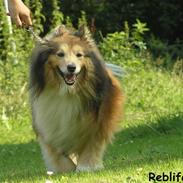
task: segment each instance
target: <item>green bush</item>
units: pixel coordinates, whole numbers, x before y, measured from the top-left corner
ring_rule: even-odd
[[[148,29],[145,23],[143,23],[138,20],[136,20],[138,21],[134,24],[132,29],[131,30],[127,22],[125,22],[124,27],[124,31],[112,33],[108,34],[99,45],[100,48],[103,54],[106,61],[109,61],[122,66],[125,68],[138,69],[136,68],[141,67],[144,65],[146,57],[147,57],[146,50],[146,44],[144,41],[144,33],[149,30]]]
[[[153,35],[152,35],[148,41],[147,44],[149,46],[147,46],[152,55],[154,59],[152,59],[156,62],[155,64],[162,67],[170,69],[172,69],[174,64],[176,64],[176,61],[180,59],[178,58],[183,58],[183,42],[179,40],[175,41],[174,44],[169,44],[168,41],[163,41]]]
[[[147,23],[152,33],[158,37],[164,40],[175,41],[177,38],[182,39],[183,37],[183,33],[182,35],[183,30],[182,23],[183,19],[182,6],[182,0],[168,0],[164,1],[156,0],[143,0],[139,1],[131,0],[121,0],[111,1],[99,0],[101,1],[95,0],[90,1],[82,0],[75,1],[67,0],[62,0],[61,11],[66,15],[71,17],[72,22],[76,25],[78,21],[77,17],[81,16],[80,15],[80,11],[82,10],[86,12],[88,21],[91,22],[92,19],[95,19],[95,24],[98,30],[100,30],[104,35],[117,31],[121,31],[121,22],[128,21],[130,26],[134,23],[136,18],[137,18]],[[149,39],[149,37],[146,38]]]

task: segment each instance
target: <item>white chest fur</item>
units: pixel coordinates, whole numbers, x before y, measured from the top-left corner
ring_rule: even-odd
[[[76,96],[78,95],[73,95],[59,94],[53,91],[44,91],[35,101],[34,99],[33,105],[34,121],[35,125],[38,130],[43,136],[46,142],[51,144],[57,147],[60,146],[64,147],[68,150],[69,146],[73,146],[76,141],[78,141],[85,129],[81,127],[85,122],[86,124],[86,116],[84,117],[80,99]]]

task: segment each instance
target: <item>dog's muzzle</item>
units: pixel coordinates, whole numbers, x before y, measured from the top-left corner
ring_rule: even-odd
[[[66,73],[63,73],[59,67],[57,67],[58,72],[61,77],[62,75],[62,77],[67,85],[72,85],[76,82],[77,78],[77,77],[80,72],[76,74],[75,72],[74,74],[75,69],[73,67],[71,68],[70,66],[70,71]]]

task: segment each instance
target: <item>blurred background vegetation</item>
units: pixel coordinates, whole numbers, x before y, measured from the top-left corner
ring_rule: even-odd
[[[48,0],[50,1],[42,0],[24,0],[25,4],[32,10],[34,30],[39,34],[43,36],[56,26],[63,23],[76,28],[81,24],[87,24],[98,44],[104,56],[105,60],[120,65],[125,69],[126,73],[136,74],[140,74],[139,71],[146,70],[150,68],[157,70],[168,70],[169,73],[172,73],[181,78],[183,71],[183,10],[183,0],[168,0],[164,1],[154,0],[144,0],[140,1],[130,0],[116,0],[115,2],[110,0],[76,0]],[[27,96],[28,80],[28,74],[29,56],[34,43],[32,36],[24,29],[17,29],[14,25],[13,30],[13,34],[9,34],[7,19],[3,1],[0,1],[0,104],[0,119],[8,129],[10,127],[7,121],[14,119],[23,120],[25,116],[29,116],[29,112]],[[145,77],[144,71],[140,73]],[[134,74],[133,78],[135,82]]]

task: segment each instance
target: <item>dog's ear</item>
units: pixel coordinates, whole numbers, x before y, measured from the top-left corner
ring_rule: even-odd
[[[57,27],[52,31],[50,31],[52,32],[48,34],[44,39],[48,41],[56,37],[62,36],[67,33],[69,33],[68,29],[63,25],[61,25]]]
[[[85,25],[83,25],[79,27],[78,32],[76,32],[76,34],[74,35],[76,35],[81,38],[81,39],[86,41],[90,46],[94,46],[95,44],[95,43],[89,30]]]
[[[56,36],[61,36],[65,34],[66,33],[68,33],[68,29],[64,26],[66,25],[61,25],[57,27],[55,31],[55,36],[58,37]]]

